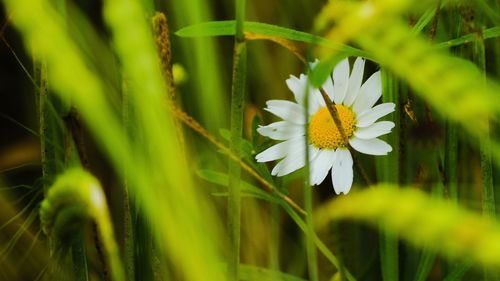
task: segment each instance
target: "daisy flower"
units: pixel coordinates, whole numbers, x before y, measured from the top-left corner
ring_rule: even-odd
[[[376,121],[380,118],[394,111],[395,103],[384,103],[374,106],[381,96],[382,92],[380,71],[373,74],[366,82],[362,83],[365,61],[360,58],[356,59],[351,73],[347,57],[335,67],[331,76],[322,87],[333,102],[341,122],[347,141],[342,136],[329,112],[319,90],[310,86],[308,108],[309,118],[309,124],[305,125],[305,98],[308,85],[308,77],[302,73],[299,78],[292,75],[286,82],[289,89],[293,92],[297,103],[285,100],[268,100],[265,110],[284,120],[260,127],[256,130],[262,135],[281,142],[256,155],[256,161],[261,162],[267,162],[281,159],[272,170],[272,176],[284,176],[305,166],[306,132],[307,127],[309,138],[307,147],[309,151],[310,167],[310,181],[312,185],[317,185],[323,182],[331,169],[332,184],[337,195],[341,193],[347,194],[351,188],[353,180],[353,159],[348,146],[362,153],[372,155],[385,155],[393,150],[391,146],[377,137],[389,133],[394,126],[393,121]]]

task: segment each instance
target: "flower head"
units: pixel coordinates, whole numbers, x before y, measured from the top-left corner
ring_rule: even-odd
[[[342,193],[347,194],[352,186],[353,178],[353,160],[349,147],[365,154],[376,155],[385,155],[392,150],[391,146],[377,137],[389,133],[394,126],[394,122],[377,120],[395,110],[395,103],[384,103],[374,106],[381,96],[382,90],[380,72],[374,73],[362,84],[365,60],[357,58],[355,62],[351,74],[348,60],[344,59],[335,67],[331,76],[325,83],[322,88],[333,102],[342,127],[340,131],[337,126],[321,95],[320,90],[309,86],[308,105],[309,123],[305,125],[305,100],[308,84],[308,77],[302,73],[299,78],[292,75],[286,82],[295,97],[296,103],[284,100],[268,100],[266,110],[284,120],[260,127],[256,130],[262,135],[281,142],[256,155],[256,161],[265,162],[281,159],[271,172],[273,176],[284,176],[305,166],[306,132],[307,127],[309,137],[307,146],[311,170],[310,177],[311,184],[317,185],[323,182],[330,170],[334,189],[337,194]]]

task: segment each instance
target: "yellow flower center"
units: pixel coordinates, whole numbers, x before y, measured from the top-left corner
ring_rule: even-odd
[[[309,126],[309,134],[310,142],[316,147],[321,149],[326,148],[331,149],[335,149],[339,147],[344,147],[347,145],[347,141],[343,139],[341,134],[336,125],[327,107],[322,107],[311,119]],[[351,137],[353,135],[355,127],[355,115],[353,111],[347,107],[342,105],[335,105],[344,131],[347,138]]]

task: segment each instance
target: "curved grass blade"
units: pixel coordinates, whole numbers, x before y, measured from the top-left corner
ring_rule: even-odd
[[[468,34],[457,38],[443,42],[433,45],[433,48],[448,48],[474,42],[475,39],[477,39],[478,34]],[[496,27],[489,28],[482,30],[482,38],[485,39],[489,39],[496,38],[500,37],[500,27],[498,26]]]
[[[353,47],[336,43],[319,36],[304,32],[269,24],[257,22],[246,21],[244,24],[244,31],[267,36],[281,38],[289,40],[302,42],[330,47],[347,56],[357,56],[369,58],[369,54],[363,51]],[[197,24],[185,27],[176,32],[175,34],[181,37],[194,37],[217,36],[232,36],[236,34],[236,23],[233,19],[226,21],[214,21]]]

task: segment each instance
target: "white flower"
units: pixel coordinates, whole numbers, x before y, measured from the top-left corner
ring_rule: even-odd
[[[318,185],[326,178],[328,171],[332,171],[332,182],[335,192],[347,194],[351,188],[353,180],[353,159],[347,145],[362,153],[373,155],[384,155],[393,150],[391,146],[377,137],[389,133],[394,126],[394,122],[386,121],[375,122],[380,118],[394,111],[395,103],[384,103],[374,106],[382,94],[381,78],[380,72],[376,72],[362,84],[365,61],[360,58],[356,59],[350,76],[349,63],[347,57],[336,66],[331,76],[322,87],[334,103],[341,121],[343,129],[348,139],[347,143],[342,137],[329,112],[319,90],[311,87],[309,91],[309,122],[308,126],[309,140],[310,178],[311,184]],[[259,163],[283,159],[272,169],[272,176],[283,176],[301,168],[305,165],[305,114],[304,101],[308,79],[306,75],[301,74],[299,79],[292,75],[286,82],[289,88],[294,94],[297,103],[284,100],[268,100],[266,110],[284,120],[260,127],[256,130],[262,135],[281,142],[256,155],[256,159]]]

